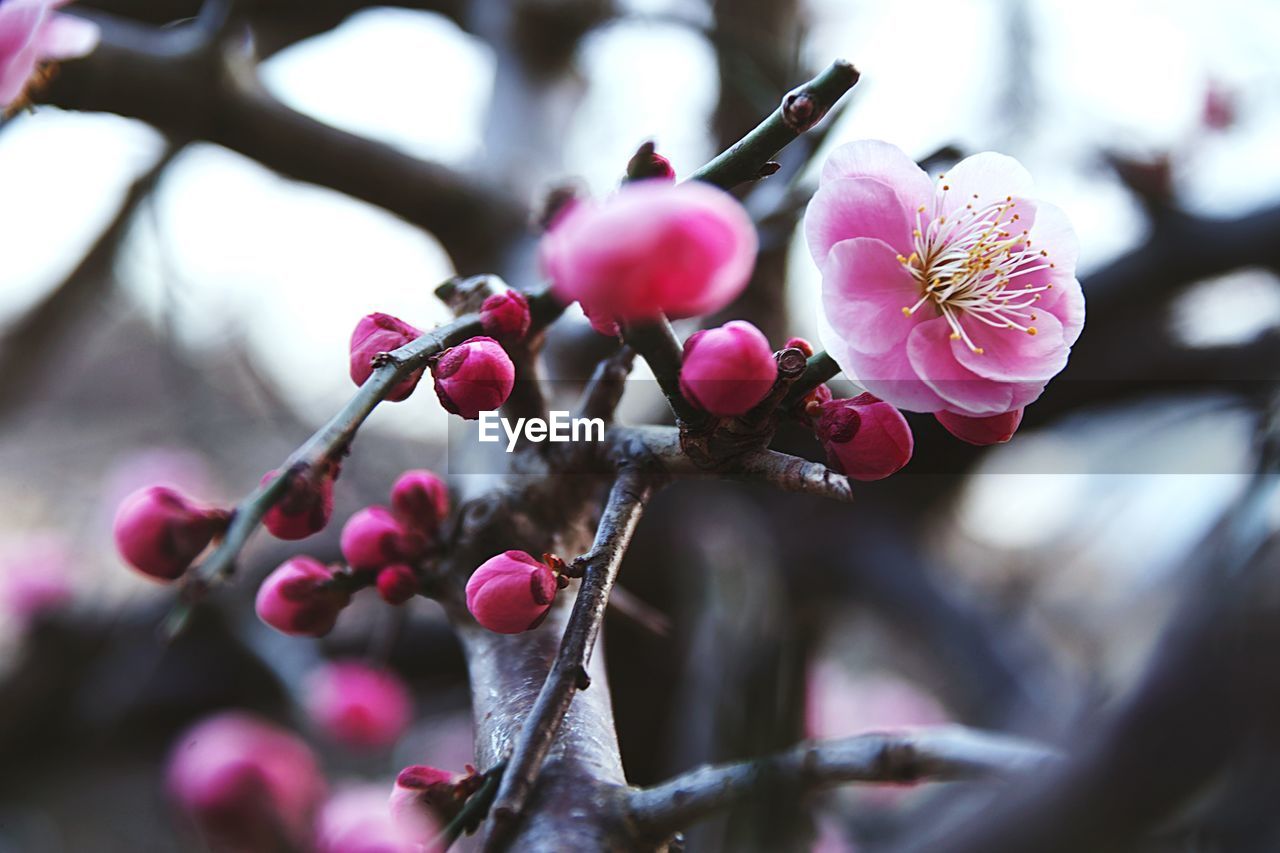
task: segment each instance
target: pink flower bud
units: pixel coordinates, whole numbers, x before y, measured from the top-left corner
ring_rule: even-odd
[[[524,294],[515,290],[506,290],[489,296],[484,301],[479,312],[483,329],[486,335],[505,341],[518,341],[523,339],[528,332],[531,324],[531,315],[528,301]]]
[[[364,785],[338,792],[325,804],[317,822],[316,839],[317,853],[424,853],[439,853],[437,848],[422,848],[397,826],[392,816],[385,789],[380,786]],[[440,832],[440,828],[433,823],[427,842]]]
[[[443,407],[448,411],[470,420],[477,419],[482,411],[496,410],[504,403],[514,387],[515,369],[508,355],[496,341],[488,337],[474,337],[446,351],[432,366],[436,392]]]
[[[784,348],[793,348],[800,349],[807,358],[812,357],[815,351],[812,344],[807,339],[800,337],[792,337],[787,340]]]
[[[391,315],[380,313],[373,313],[361,318],[352,334],[350,345],[350,376],[357,386],[363,385],[373,372],[375,357],[381,353],[391,352],[409,343],[423,334],[420,330]],[[416,387],[424,371],[418,369],[391,390],[385,400],[393,402],[405,400]]]
[[[264,515],[263,524],[273,536],[285,540],[299,540],[319,532],[327,525],[332,514],[334,484],[340,469],[339,464],[331,463],[317,476],[294,476],[285,487],[285,495]],[[260,484],[265,485],[277,476],[278,471],[273,470],[263,476]]]
[[[421,532],[407,529],[386,506],[374,505],[365,508],[352,515],[344,526],[340,540],[340,548],[345,560],[354,571],[376,570],[392,564],[416,560],[425,552],[426,538]]]
[[[378,571],[376,582],[376,587],[381,598],[388,603],[394,605],[400,605],[411,599],[417,592],[419,588],[419,582],[414,572],[409,566],[402,564],[394,564]]]
[[[229,712],[206,718],[184,733],[175,744],[168,761],[167,788],[175,803],[223,848],[242,850],[276,850],[284,840],[291,847],[308,847],[313,817],[326,792],[324,781],[314,756],[306,744],[291,733],[253,715],[241,712]]]
[[[403,682],[391,671],[373,668],[355,660],[319,666],[308,678],[305,686],[304,705],[311,719],[330,738],[351,747],[374,749],[390,746],[404,733],[410,721],[411,698]]]
[[[401,524],[433,537],[449,513],[449,491],[444,480],[432,472],[424,469],[412,469],[404,472],[393,485],[390,496],[392,509]]]
[[[157,579],[172,580],[181,575],[216,536],[225,531],[230,515],[223,510],[200,507],[172,489],[154,486],[134,493],[121,504],[114,521],[114,536],[119,553],[135,569]]]
[[[48,613],[61,609],[72,602],[74,586],[72,568],[72,555],[67,543],[59,534],[46,533],[26,535],[15,541],[7,541],[0,545],[0,623],[8,617],[21,626],[27,626]]]
[[[546,615],[558,590],[556,578],[550,568],[525,552],[512,550],[490,558],[473,573],[466,586],[466,600],[468,608],[479,624],[492,631],[507,634],[519,633],[536,627]]]
[[[815,431],[826,449],[830,467],[856,480],[867,481],[885,478],[899,470],[910,460],[913,449],[913,436],[905,419],[897,409],[868,393],[864,393],[855,398],[835,400],[822,404]]]
[[[954,436],[968,443],[983,446],[1006,442],[1010,440],[1018,428],[1022,420],[1024,409],[1020,407],[1004,413],[987,417],[967,417],[944,411],[934,413],[939,423]]]
[[[668,158],[656,153],[656,145],[651,141],[644,142],[626,165],[626,177],[628,181],[658,179],[669,183],[675,181],[676,173]]]
[[[327,634],[333,627],[339,613],[350,601],[350,594],[335,582],[330,568],[309,557],[299,556],[286,561],[267,577],[258,591],[255,604],[257,615],[267,624],[286,634],[317,637]]]
[[[702,182],[673,185],[661,180],[631,182],[602,203],[580,202],[562,214],[542,240],[539,259],[557,294],[567,301],[581,301],[592,317],[642,321],[664,313],[675,319],[712,313],[728,305],[745,287],[754,265],[757,242],[754,226],[743,208],[731,195]]]
[[[685,397],[695,405],[717,416],[742,415],[765,398],[777,378],[777,364],[767,339],[754,325],[742,321],[732,321],[719,328],[696,332],[685,342],[683,366],[680,375],[680,388]]]
[[[482,783],[481,778],[473,772],[466,774],[453,774],[437,768],[423,765],[404,767],[398,775],[390,800],[390,810],[397,827],[407,836],[418,843],[426,843],[438,834],[439,821],[452,819],[459,811],[468,796],[476,791]]]

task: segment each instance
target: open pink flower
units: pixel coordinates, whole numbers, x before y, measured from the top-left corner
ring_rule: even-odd
[[[542,241],[539,259],[560,298],[581,301],[597,330],[608,329],[608,319],[643,320],[665,314],[676,319],[711,313],[728,305],[746,285],[754,265],[757,240],[753,224],[741,205],[727,193],[699,181],[676,185],[654,179],[631,183],[603,202],[579,201],[560,215]]]
[[[1084,300],[1075,272],[1078,248],[1073,228],[1059,208],[1031,198],[1031,176],[1012,157],[986,152],[964,159],[935,183],[898,148],[880,141],[860,141],[837,148],[824,166],[821,185],[808,207],[805,226],[809,247],[823,274],[823,344],[842,369],[873,394],[899,408],[926,412],[946,411],[970,417],[1000,414],[1029,404],[1064,366],[1084,323]]]
[[[7,108],[20,100],[41,63],[84,56],[93,50],[99,39],[99,30],[96,24],[81,18],[58,13],[53,10],[64,5],[70,0],[4,0],[0,5],[0,109]]]

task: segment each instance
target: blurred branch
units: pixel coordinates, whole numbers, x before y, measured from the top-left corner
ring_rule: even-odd
[[[324,186],[383,208],[431,232],[445,247],[461,272],[496,266],[507,245],[524,230],[525,212],[522,205],[483,180],[404,154],[389,146],[329,126],[287,107],[264,89],[255,75],[254,58],[245,42],[237,46],[223,43],[195,23],[168,29],[152,29],[109,18],[96,18],[102,29],[102,42],[87,58],[63,64],[58,75],[40,95],[45,102],[69,109],[105,111],[140,119],[177,138],[206,140],[228,147],[288,177]]]
[[[612,421],[625,389],[625,383],[631,371],[635,356],[635,352],[630,346],[623,345],[613,354],[599,362],[591,379],[583,391],[574,413],[574,417],[591,418],[599,418],[608,423]]]
[[[576,691],[590,687],[589,661],[621,563],[644,508],[653,490],[652,476],[635,467],[623,467],[613,485],[591,551],[575,560],[572,567],[582,572],[582,581],[556,659],[520,732],[491,810],[492,828],[486,848],[503,850],[532,790],[544,760]]]
[[[787,751],[752,760],[697,768],[656,786],[631,793],[629,814],[642,834],[657,839],[666,838],[703,817],[748,799],[769,797],[771,791],[793,789],[810,790],[847,782],[904,783],[1014,775],[1057,760],[1060,756],[1051,749],[1019,739],[957,727],[948,727],[900,734],[876,733],[829,741],[802,744]]]
[[[154,163],[130,185],[115,216],[71,273],[37,305],[25,314],[8,332],[0,344],[0,412],[12,412],[26,391],[36,386],[40,372],[35,366],[50,349],[61,344],[64,332],[93,297],[101,294],[104,282],[109,280],[119,245],[126,235],[134,213],[150,194],[182,146],[168,144]]]

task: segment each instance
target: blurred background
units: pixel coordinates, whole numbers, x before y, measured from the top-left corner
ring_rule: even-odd
[[[712,4],[650,0],[412,0],[386,8],[353,0],[256,0],[223,30],[189,0],[98,0],[69,8],[101,22],[106,37],[174,67],[151,92],[116,74],[118,53],[67,64],[27,110],[0,124],[0,851],[182,850],[202,844],[165,801],[164,756],[184,726],[219,708],[247,708],[296,728],[320,754],[330,786],[389,785],[399,767],[420,762],[458,770],[472,757],[465,666],[439,608],[423,599],[398,610],[360,599],[324,642],[283,639],[255,620],[250,580],[212,599],[173,645],[156,639],[169,594],[123,567],[111,546],[110,521],[120,498],[143,485],[166,482],[211,502],[234,502],[350,396],[346,340],[360,315],[385,310],[425,329],[450,317],[431,289],[453,273],[499,272],[518,287],[537,284],[529,222],[549,189],[568,180],[598,195],[612,190],[635,147],[651,138],[683,177],[757,123],[793,87],[838,56],[856,63],[863,78],[839,112],[782,156],[783,170],[744,194],[762,234],[762,257],[749,292],[726,314],[755,321],[779,347],[792,335],[814,336],[819,278],[796,227],[827,149],[859,137],[888,139],[936,171],[967,154],[994,149],[1018,157],[1076,224],[1089,317],[1069,369],[1030,410],[1014,442],[978,452],[916,418],[917,457],[901,475],[863,488],[854,506],[836,506],[719,483],[677,483],[646,516],[619,583],[668,625],[611,616],[606,644],[620,738],[631,782],[648,784],[703,762],[751,756],[807,737],[952,721],[1057,739],[1110,710],[1143,707],[1145,678],[1178,646],[1176,629],[1215,563],[1204,550],[1258,493],[1253,472],[1267,464],[1280,318],[1280,3],[1228,2],[722,0]],[[970,793],[939,787],[843,790],[713,820],[688,833],[688,850],[889,850],[938,816],[977,808]],[[1280,850],[1271,749],[1216,741],[1159,808],[1133,810],[1144,850]],[[256,579],[293,552],[336,560],[339,523],[358,507],[382,500],[399,470],[433,467],[464,497],[490,481],[448,454],[448,418],[429,393],[375,411],[344,472],[332,527],[301,546],[258,538],[246,554],[245,576]],[[415,720],[394,743],[359,749],[330,742],[300,705],[308,675],[325,660],[351,656],[394,670],[411,688]],[[188,67],[204,36],[230,45],[251,75],[251,110],[229,111],[211,78]],[[554,329],[546,362],[567,387],[588,373],[603,342],[573,313]],[[661,419],[661,402],[638,365],[624,420]],[[1190,709],[1195,726],[1236,711],[1229,691]],[[819,459],[817,443],[796,428],[776,446]],[[1279,507],[1264,501],[1250,535],[1268,531]],[[297,133],[275,145],[268,137],[279,121]]]

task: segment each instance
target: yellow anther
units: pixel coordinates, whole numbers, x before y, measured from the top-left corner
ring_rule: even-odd
[[[903,306],[901,310],[904,316],[910,317],[912,314],[911,307]]]
[[[1033,326],[1026,329],[1027,333],[1033,336],[1037,334],[1037,329]]]
[[[954,341],[955,340],[960,340],[960,335],[954,332],[950,334],[950,339]]]
[[[942,187],[943,191],[948,191],[950,190],[950,186],[944,184]]]

